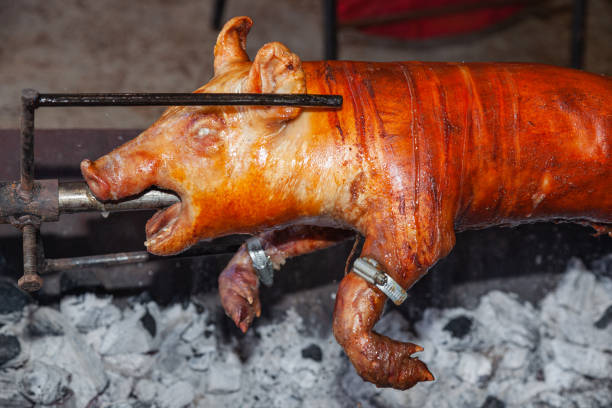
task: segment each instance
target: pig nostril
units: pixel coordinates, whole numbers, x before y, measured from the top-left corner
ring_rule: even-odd
[[[86,180],[88,184],[91,191],[95,194],[99,191],[100,187],[100,185],[94,179],[88,178]]]
[[[91,191],[97,198],[102,199],[106,199],[108,195],[109,191],[109,187],[107,183],[96,174],[91,162],[92,161],[86,160],[82,162],[81,167],[82,173]]]

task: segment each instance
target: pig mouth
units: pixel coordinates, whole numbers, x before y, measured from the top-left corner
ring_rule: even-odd
[[[146,235],[146,240],[144,244],[147,248],[149,252],[159,255],[164,255],[171,252],[178,252],[175,250],[164,250],[168,245],[178,230],[180,225],[185,217],[183,214],[183,203],[179,202],[174,204],[167,208],[156,212],[152,218],[147,221],[145,229]]]

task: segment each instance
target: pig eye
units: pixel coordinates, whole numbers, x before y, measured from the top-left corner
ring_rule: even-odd
[[[202,127],[196,132],[195,137],[198,138],[202,138],[206,137],[210,135],[217,135],[217,130],[206,127]]]
[[[206,155],[215,153],[219,149],[221,141],[221,134],[223,125],[222,120],[213,117],[209,117],[196,123],[188,133],[188,137],[187,140],[189,147],[195,151]]]

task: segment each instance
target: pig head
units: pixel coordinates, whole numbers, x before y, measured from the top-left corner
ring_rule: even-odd
[[[294,178],[296,166],[300,166],[302,175],[309,160],[316,163],[303,142],[308,129],[295,123],[302,109],[298,107],[240,107],[214,106],[210,107],[170,107],[155,123],[136,138],[95,161],[84,160],[81,165],[82,172],[93,193],[101,200],[116,200],[140,193],[151,186],[174,191],[180,196],[181,202],[155,214],[146,225],[147,240],[145,244],[150,252],[160,255],[177,254],[199,240],[231,233],[249,233],[296,219],[318,215],[323,205],[322,194],[316,194],[320,177],[319,171],[313,171],[310,178]],[[219,35],[214,54],[214,76],[211,81],[194,92],[237,93],[306,93],[306,85],[300,59],[280,43],[269,43],[261,48],[252,63],[245,51],[246,35],[252,23],[246,16],[231,20]]]

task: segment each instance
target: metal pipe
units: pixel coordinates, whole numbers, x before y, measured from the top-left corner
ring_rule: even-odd
[[[223,15],[225,8],[225,0],[215,0],[213,11],[212,25],[214,30],[220,30],[222,27],[222,23]]]
[[[136,263],[148,261],[151,255],[144,251],[138,251],[136,252],[128,252],[89,256],[52,259],[46,259],[43,274],[47,274],[57,272],[79,268],[98,266],[109,266]]]
[[[20,190],[25,200],[31,198],[31,193],[33,185],[34,167],[34,112],[36,108],[36,101],[39,95],[38,92],[32,89],[24,89],[22,92],[21,101],[22,107],[21,111],[20,126],[21,147],[20,176],[21,181]]]
[[[38,107],[114,106],[190,106],[213,105],[259,105],[290,106],[342,107],[342,95],[292,94],[260,94],[238,93],[234,94],[222,93],[99,93],[97,94],[39,94],[37,103]]]
[[[200,242],[188,250],[180,254],[169,256],[157,256],[144,251],[127,252],[88,256],[52,259],[46,259],[43,274],[47,274],[80,268],[121,265],[150,261],[161,260],[172,258],[186,258],[200,256],[230,254],[235,253],[246,239],[248,235],[232,235],[205,242]]]
[[[338,52],[337,28],[336,5],[336,0],[324,0],[324,8],[323,17],[324,30],[325,60],[336,60]]]
[[[348,27],[359,28],[378,25],[417,20],[421,19],[442,17],[448,15],[472,12],[487,8],[499,8],[515,6],[533,6],[550,0],[487,0],[478,2],[465,4],[463,3],[453,4],[437,7],[429,7],[421,9],[411,10],[384,15],[367,17],[344,21],[340,23],[340,27]]]
[[[151,209],[157,209],[166,207],[181,201],[176,195],[170,193],[157,190],[150,190],[143,194],[130,200],[114,202],[102,202],[96,199],[85,182],[69,182],[67,183],[60,183],[58,192],[59,198],[59,209],[60,213],[71,213],[92,211],[109,212]]]
[[[571,56],[570,67],[577,69],[582,69],[584,60],[586,15],[587,9],[587,0],[574,0],[572,20],[571,49]]]

